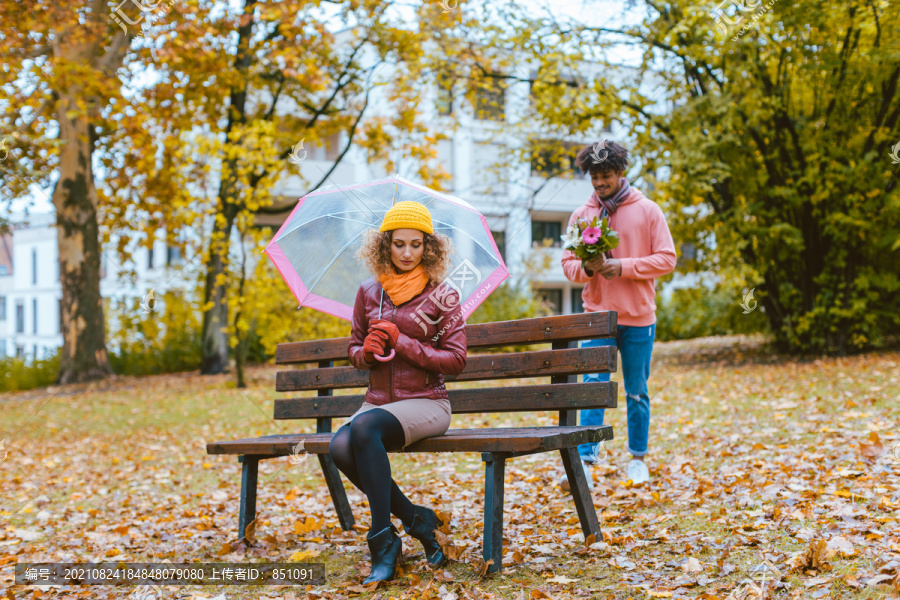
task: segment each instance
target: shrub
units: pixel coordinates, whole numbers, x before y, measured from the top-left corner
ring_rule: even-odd
[[[152,311],[147,312],[138,305],[138,299],[108,299],[106,311],[109,335],[108,339],[110,363],[115,373],[122,375],[141,375],[188,371],[198,369],[201,361],[201,314],[197,305],[188,299],[188,295],[178,292],[166,292]]]
[[[0,359],[0,392],[17,391],[25,390],[52,385],[56,380],[59,369],[59,358],[58,352],[46,359],[34,360],[27,363],[22,358],[10,357]]]
[[[247,355],[250,361],[274,357],[277,345],[281,343],[350,336],[350,323],[337,317],[306,307],[298,309],[296,300],[270,261],[260,261],[254,272],[254,276],[246,283],[244,304],[246,313],[253,324],[252,329],[257,337],[259,349]]]
[[[744,334],[768,331],[768,326],[762,307],[758,305],[751,313],[745,314],[740,304],[744,295],[739,291],[720,286],[712,290],[705,287],[675,289],[668,302],[657,296],[657,320],[656,339],[660,341],[695,338],[716,335]]]
[[[144,375],[186,371],[200,368],[200,314],[194,304],[184,300],[181,293],[171,292],[165,294],[150,313],[140,307],[138,298],[104,299],[104,309],[107,323],[109,360],[114,373],[122,375]],[[5,358],[0,361],[0,392],[25,390],[52,385],[56,380],[59,368],[58,350],[51,358],[27,362],[18,358]]]
[[[549,307],[538,297],[529,283],[512,284],[507,281],[502,284],[472,313],[466,321],[469,324],[502,321],[544,316],[551,314]]]
[[[507,281],[502,284],[472,313],[466,321],[467,325],[482,323],[512,320],[552,315],[550,307],[540,299],[534,291],[530,283],[522,282],[517,285]],[[528,345],[518,345],[487,349],[486,352],[514,352],[531,350],[535,349]]]

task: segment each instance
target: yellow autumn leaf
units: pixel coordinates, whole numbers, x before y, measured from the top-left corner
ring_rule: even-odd
[[[309,549],[294,553],[289,557],[289,562],[302,562],[306,560],[320,555],[322,553],[318,550],[312,549]]]
[[[312,517],[308,517],[304,523],[299,520],[294,522],[294,531],[298,536],[321,528],[324,526],[324,519],[318,520]]]

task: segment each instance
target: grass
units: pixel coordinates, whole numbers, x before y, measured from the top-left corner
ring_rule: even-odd
[[[504,535],[505,562],[503,575],[479,578],[484,471],[478,454],[391,455],[394,476],[411,498],[453,514],[453,542],[469,548],[460,561],[435,574],[423,565],[420,546],[404,537],[409,566],[398,582],[369,593],[355,589],[367,569],[364,548],[368,517],[364,496],[347,483],[359,531],[341,532],[315,459],[292,466],[284,457],[260,463],[257,542],[246,550],[225,546],[235,538],[240,477],[236,458],[205,455],[207,441],[313,430],[313,422],[272,422],[275,367],[250,368],[247,389],[234,389],[233,376],[174,375],[114,378],[104,382],[2,394],[1,436],[9,453],[0,472],[0,595],[26,598],[25,586],[11,586],[12,562],[89,561],[317,561],[326,564],[326,583],[314,589],[235,586],[224,588],[167,588],[168,597],[287,598],[293,597],[438,598],[440,587],[461,597],[532,598],[724,598],[765,559],[784,573],[778,588],[766,591],[771,598],[890,598],[889,581],[865,586],[876,575],[897,575],[890,561],[900,559],[898,529],[900,450],[896,454],[900,363],[896,350],[839,358],[796,360],[774,355],[759,338],[729,337],[656,344],[650,386],[652,401],[650,487],[634,488],[623,477],[627,462],[624,389],[619,373],[619,408],[606,411],[618,439],[608,445],[609,463],[596,467],[594,497],[606,542],[586,551],[571,499],[556,483],[563,470],[557,454],[514,458],[507,467]],[[557,415],[548,413],[455,415],[453,427],[552,425]],[[815,539],[835,544],[837,536],[847,541],[853,550],[830,555],[819,568],[797,566]],[[61,597],[81,591],[93,599],[126,597],[128,587],[47,588],[40,597]],[[294,529],[310,517],[322,524],[311,530]]]

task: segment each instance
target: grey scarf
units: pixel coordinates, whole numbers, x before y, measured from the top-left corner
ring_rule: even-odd
[[[618,208],[624,201],[630,192],[630,186],[627,180],[624,177],[620,179],[620,188],[614,197],[605,200],[600,198],[596,191],[593,194],[601,208],[601,219],[607,216],[610,216],[615,213]]]

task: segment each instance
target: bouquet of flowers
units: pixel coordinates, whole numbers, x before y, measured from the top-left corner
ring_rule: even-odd
[[[582,260],[582,264],[591,259],[595,258],[612,249],[617,247],[619,243],[618,233],[610,229],[607,218],[600,219],[596,216],[590,220],[581,218],[567,230],[566,234],[561,236],[565,249],[571,249],[576,256]]]

